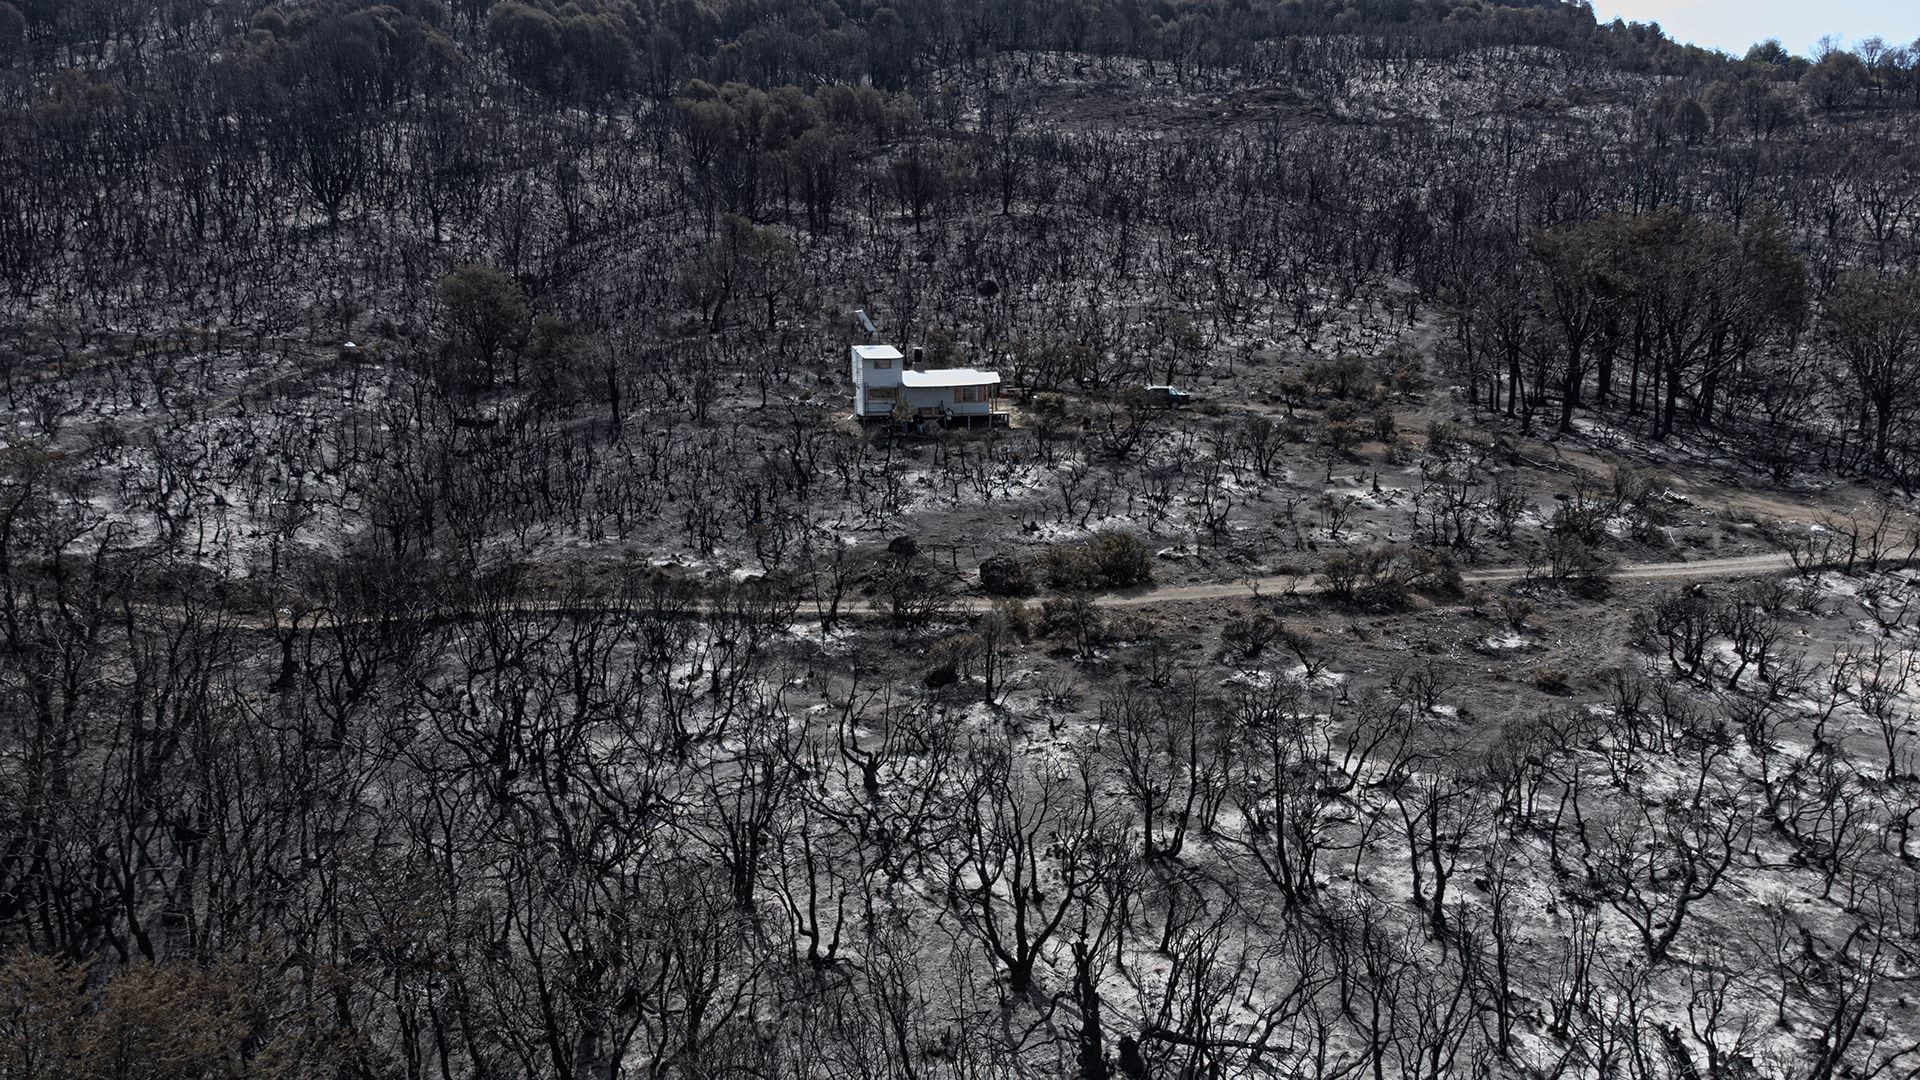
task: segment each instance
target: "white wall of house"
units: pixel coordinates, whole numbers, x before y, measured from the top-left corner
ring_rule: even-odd
[[[897,348],[884,345],[854,345],[850,351],[850,361],[855,388],[854,415],[858,417],[887,415],[891,411],[900,391],[901,374],[906,362]]]
[[[902,390],[909,407],[939,411],[943,407],[948,414],[958,416],[984,416],[990,414],[992,394],[995,388],[991,386],[969,387],[909,387]]]

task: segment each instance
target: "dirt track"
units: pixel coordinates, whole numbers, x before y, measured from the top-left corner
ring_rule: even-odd
[[[1140,609],[1173,604],[1239,600],[1258,596],[1315,595],[1325,590],[1313,576],[1279,575],[1240,581],[1163,587],[1091,597],[1091,602],[1101,608]],[[1616,581],[1690,581],[1758,576],[1793,570],[1792,559],[1782,552],[1693,561],[1633,564],[1617,567],[1611,578]],[[526,614],[556,614],[620,610],[621,604],[576,600],[536,599],[510,604],[510,610]],[[1528,574],[1523,567],[1501,567],[1462,573],[1464,584],[1490,584],[1523,580]],[[253,614],[237,614],[234,624],[247,629],[266,630],[285,623],[292,613],[282,611],[279,619]],[[990,611],[995,599],[969,595],[958,599],[949,610],[961,612]],[[458,619],[474,612],[455,609],[422,610],[414,617],[435,620]],[[860,618],[875,614],[854,601],[841,605],[841,618]],[[326,613],[309,611],[300,620],[305,626],[337,625]],[[798,622],[812,622],[810,600],[802,599],[794,614]],[[179,616],[180,608],[170,605],[147,606],[150,614]],[[711,606],[699,601],[685,610],[692,614],[704,614]]]
[[[1097,598],[1096,603],[1111,607],[1146,607],[1179,602],[1236,599],[1257,595],[1315,594],[1323,590],[1312,576],[1278,575],[1248,581],[1167,587]],[[1637,564],[1619,567],[1612,577],[1616,580],[1640,581],[1689,580],[1766,575],[1791,569],[1793,564],[1786,554],[1771,553],[1709,560]],[[1462,582],[1469,584],[1499,583],[1523,580],[1527,575],[1524,567],[1504,567],[1462,573]]]

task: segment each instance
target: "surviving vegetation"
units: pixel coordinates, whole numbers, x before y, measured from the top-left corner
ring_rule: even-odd
[[[1554,0],[0,0],[0,1077],[1084,1077],[1888,1078],[1920,1076],[1920,578],[1920,43],[1723,56]],[[1004,392],[979,430],[850,414],[857,309],[933,368],[994,371]]]

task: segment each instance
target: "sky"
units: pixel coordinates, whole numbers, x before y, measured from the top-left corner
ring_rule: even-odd
[[[1805,57],[1823,35],[1835,34],[1849,47],[1863,38],[1878,35],[1891,44],[1910,44],[1920,37],[1920,3],[1915,0],[1592,0],[1596,17],[1608,22],[1617,17],[1639,22],[1657,22],[1671,39],[1742,55],[1751,44],[1776,37],[1792,52]]]

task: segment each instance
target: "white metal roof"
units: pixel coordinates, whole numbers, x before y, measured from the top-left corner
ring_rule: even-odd
[[[997,372],[983,371],[971,368],[958,368],[921,371],[905,371],[901,373],[902,385],[909,388],[924,388],[992,385],[1000,383],[1000,377]]]
[[[894,360],[901,359],[902,355],[898,349],[891,345],[854,345],[854,351],[862,360]]]

